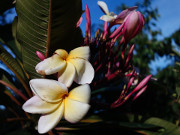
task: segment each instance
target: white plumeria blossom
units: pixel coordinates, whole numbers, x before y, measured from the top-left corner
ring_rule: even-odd
[[[82,84],[91,83],[94,77],[94,70],[92,66],[88,60],[90,55],[90,50],[88,46],[83,46],[85,47],[79,47],[72,50],[71,50],[69,54],[65,51],[66,50],[60,49],[56,50],[54,55],[44,60],[37,64],[35,68],[37,72],[43,75],[48,75],[53,74],[58,72],[58,81],[62,82],[63,83],[68,87],[70,87],[73,82],[74,81],[79,84]]]
[[[41,133],[45,133],[49,131],[55,127],[58,124],[62,117],[63,117],[68,121],[72,123],[75,123],[79,121],[85,116],[91,106],[88,103],[90,99],[90,90],[91,92],[89,85],[87,84],[82,85],[75,88],[68,93],[68,90],[66,86],[58,81],[47,79],[34,79],[30,81],[30,86],[32,90],[35,95],[27,101],[25,102],[23,106],[23,110],[29,113],[38,114],[43,114],[40,118],[38,122],[38,132]]]
[[[105,14],[106,15],[101,16],[100,19],[107,22],[111,22],[115,20],[117,16],[116,14],[112,12],[110,14],[106,3],[102,1],[98,1],[97,3],[102,10]]]

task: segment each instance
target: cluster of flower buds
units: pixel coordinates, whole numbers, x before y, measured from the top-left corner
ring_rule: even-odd
[[[147,86],[147,83],[151,77],[151,75],[147,76],[144,80],[137,85],[137,87],[132,90],[130,86],[133,85],[134,81],[137,81],[137,74],[132,64],[133,52],[135,45],[128,45],[129,41],[139,33],[144,25],[144,16],[138,11],[136,11],[137,7],[132,7],[122,11],[118,16],[112,12],[110,14],[107,5],[103,1],[98,1],[98,5],[105,14],[99,18],[104,21],[104,31],[102,34],[98,29],[95,35],[94,39],[92,39],[90,34],[91,28],[91,23],[90,14],[87,4],[85,10],[87,24],[86,25],[86,36],[84,40],[84,45],[89,45],[91,50],[91,58],[90,62],[91,62],[95,70],[95,77],[93,82],[91,85],[92,89],[96,89],[100,88],[109,84],[112,85],[113,81],[124,78],[130,78],[129,82],[125,83],[126,87],[122,92],[118,100],[111,104],[111,108],[117,107],[123,104],[132,94],[137,93],[133,100],[135,100],[140,94],[144,92]],[[112,33],[111,30],[112,27],[117,24],[119,25]]]
[[[117,107],[121,105],[127,101],[132,95],[132,94],[136,93],[136,94],[133,99],[133,101],[136,99],[146,90],[148,81],[149,81],[152,75],[149,75],[142,80],[133,90],[129,92],[129,90],[132,85],[135,78],[136,77],[132,74],[127,85],[122,91],[119,98],[113,103],[111,104],[111,108],[113,108]]]

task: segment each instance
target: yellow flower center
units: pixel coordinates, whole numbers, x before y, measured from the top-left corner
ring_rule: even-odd
[[[62,98],[63,100],[70,95],[67,93],[63,95]]]

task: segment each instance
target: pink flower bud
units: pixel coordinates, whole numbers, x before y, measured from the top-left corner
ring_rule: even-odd
[[[109,27],[111,27],[116,24],[121,24],[110,36],[109,38],[113,38],[115,42],[116,40],[116,39],[122,35],[124,35],[125,39],[126,43],[127,42],[131,39],[137,34],[140,32],[144,24],[144,18],[142,14],[140,12],[136,11],[137,7],[135,6],[136,7],[132,7],[122,11],[110,25]]]
[[[146,90],[147,86],[147,85],[141,89],[135,96],[133,99],[133,102],[135,100]]]
[[[129,41],[130,40],[135,36],[141,31],[143,26],[144,26],[144,19],[143,15],[139,12],[138,11],[134,11],[130,13],[124,23],[124,26],[122,31],[126,41]]]
[[[81,16],[76,25],[76,28],[79,27],[82,22],[83,19],[82,16]]]
[[[136,92],[145,86],[148,82],[152,76],[153,75],[149,75],[147,76],[134,88],[133,93]]]
[[[42,61],[46,58],[41,52],[37,51],[36,50],[36,54],[41,61]]]
[[[85,9],[86,21],[87,22],[86,25],[86,33],[89,38],[90,38],[91,26],[90,12],[88,7],[89,6],[85,5]]]
[[[122,11],[116,18],[114,22],[116,23],[114,24],[120,24],[124,22],[129,14],[133,12],[137,9],[137,6],[133,6],[135,7],[131,7],[127,9]]]

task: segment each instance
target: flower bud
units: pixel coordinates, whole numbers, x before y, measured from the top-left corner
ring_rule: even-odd
[[[41,61],[42,61],[46,58],[41,52],[37,51],[36,50],[36,54]]]
[[[134,11],[130,13],[124,23],[124,26],[122,32],[124,37],[126,41],[128,41],[132,39],[134,37],[141,31],[143,26],[144,26],[144,16],[138,11]]]
[[[82,16],[81,16],[76,25],[76,28],[78,28],[82,22],[83,18]]]
[[[91,24],[90,13],[89,9],[87,5],[85,5],[85,9],[86,21],[87,21],[86,26],[86,33],[89,38],[90,38],[91,28]]]

